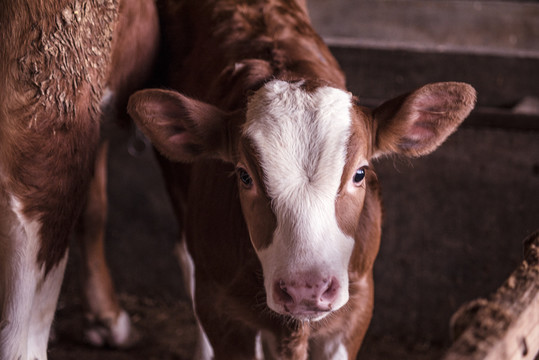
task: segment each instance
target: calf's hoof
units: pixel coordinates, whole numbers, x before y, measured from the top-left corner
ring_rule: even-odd
[[[98,347],[110,346],[116,348],[128,348],[136,344],[140,339],[140,335],[134,328],[126,311],[122,310],[115,319],[88,319],[88,324],[84,332],[84,341],[89,344]]]

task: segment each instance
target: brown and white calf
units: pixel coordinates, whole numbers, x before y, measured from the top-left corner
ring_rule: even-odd
[[[344,77],[334,58],[310,25],[305,4],[287,0],[245,1],[206,0],[202,1],[176,1],[162,18],[170,61],[168,90],[151,89],[140,91],[131,97],[128,111],[163,156],[160,161],[185,237],[177,249],[185,269],[195,276],[189,282],[201,331],[197,357],[205,359],[251,359],[260,357],[286,359],[355,359],[370,320],[373,304],[373,264],[378,251],[381,232],[381,207],[378,183],[371,161],[382,156],[397,154],[414,157],[430,153],[454,131],[475,105],[475,91],[469,85],[458,83],[431,84],[387,102],[373,110],[362,107],[346,89]]]
[[[130,92],[140,85],[149,72],[156,47],[158,30],[157,12],[152,0],[131,1],[103,0],[30,0],[26,1],[1,1],[0,6],[0,320],[0,360],[46,359],[48,338],[66,263],[69,237],[81,213],[82,246],[88,260],[84,263],[87,312],[90,323],[89,336],[93,342],[109,342],[116,345],[125,344],[130,339],[129,320],[113,296],[112,285],[102,253],[102,241],[106,202],[105,187],[106,141],[100,140],[101,124],[109,111],[126,104]]]

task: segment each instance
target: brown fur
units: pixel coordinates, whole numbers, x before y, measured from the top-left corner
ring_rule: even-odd
[[[78,222],[77,235],[81,247],[83,300],[85,305],[86,333],[87,340],[96,345],[105,345],[123,347],[131,345],[138,339],[135,331],[122,329],[129,334],[124,338],[119,338],[115,329],[119,317],[123,311],[116,295],[113,283],[106,261],[104,249],[104,237],[107,209],[107,152],[108,144],[106,128],[109,122],[127,119],[125,109],[129,95],[144,84],[149,77],[159,43],[159,36],[157,12],[153,0],[144,1],[120,1],[118,19],[113,38],[110,69],[106,85],[110,96],[102,108],[102,139],[95,164],[95,171],[91,179],[87,203]],[[89,340],[89,334],[97,327],[104,338]]]
[[[27,216],[40,219],[43,225],[41,229],[41,247],[37,260],[48,269],[55,265],[64,255],[74,220],[80,212],[91,171],[99,134],[99,105],[110,60],[111,36],[116,21],[117,3],[109,0],[102,9],[92,8],[90,3],[82,3],[78,8],[66,1],[46,3],[40,9],[12,1],[10,9],[3,9],[6,22],[2,34],[24,34],[24,37],[7,37],[1,61],[5,66],[6,83],[0,127],[0,134],[2,171],[6,176],[2,188],[21,199]]]
[[[96,159],[95,171],[90,183],[87,203],[79,219],[77,230],[77,236],[80,240],[81,250],[83,299],[86,306],[86,319],[89,324],[98,324],[105,326],[114,322],[121,311],[120,305],[118,301],[105,257],[104,240],[107,215],[107,164],[108,142],[104,142],[100,147]]]
[[[67,1],[53,1],[38,8],[16,2],[2,5],[2,34],[24,34],[24,36],[5,38],[1,61],[5,78],[0,125],[1,156],[4,189],[22,199],[27,215],[40,218],[43,224],[41,232],[42,242],[39,259],[49,269],[64,255],[73,220],[81,210],[82,201],[66,201],[66,199],[83,199],[89,181],[99,134],[100,104],[105,86],[109,85],[119,91],[133,88],[132,81],[127,75],[133,73],[134,69],[148,68],[157,37],[146,38],[153,45],[139,44],[147,52],[141,54],[147,63],[142,64],[131,56],[126,66],[126,58],[133,52],[125,51],[125,38],[114,37],[117,43],[112,57],[112,40],[118,18],[118,1],[108,0],[98,6],[90,1],[72,3]],[[128,96],[124,95],[124,104]]]
[[[430,152],[449,135],[473,107],[474,93],[470,86],[455,83],[429,85],[372,111],[354,105],[352,116],[354,126],[348,149],[349,153],[336,204],[338,224],[345,233],[354,237],[355,243],[349,266],[349,301],[345,306],[318,322],[304,323],[273,313],[267,308],[261,266],[254,250],[268,246],[275,224],[270,200],[262,185],[264,176],[259,166],[257,154],[241,134],[249,95],[271,79],[290,81],[305,80],[303,87],[308,92],[327,85],[344,89],[344,77],[334,58],[310,25],[303,0],[300,4],[282,0],[252,1],[210,0],[193,2],[169,0],[164,8],[163,17],[168,63],[168,86],[179,92],[160,90],[145,90],[132,96],[128,108],[131,115],[164,156],[160,158],[169,191],[176,206],[178,221],[183,224],[189,250],[195,263],[196,288],[195,301],[197,313],[215,351],[216,359],[240,359],[253,358],[255,335],[259,328],[276,336],[278,357],[284,359],[304,359],[318,350],[324,341],[340,334],[351,360],[355,358],[371,318],[373,303],[372,267],[379,247],[381,232],[381,206],[378,182],[374,171],[370,167],[360,189],[352,196],[343,191],[357,170],[358,162],[392,152],[415,156]],[[232,177],[236,165],[248,169],[257,187],[255,196],[242,191],[240,181]],[[186,167],[169,161],[196,161]],[[194,137],[197,147],[186,149]],[[263,214],[264,219],[257,219],[254,214]],[[197,112],[188,111],[195,105]]]
[[[158,42],[158,26],[154,1],[92,0],[46,0],[42,1],[4,1],[0,3],[0,82],[0,191],[3,198],[15,198],[21,203],[23,216],[40,224],[38,239],[28,239],[28,242],[38,242],[37,267],[45,269],[45,276],[65,258],[70,235],[80,214],[84,213],[80,224],[85,233],[81,236],[87,255],[96,257],[87,262],[100,265],[98,269],[88,269],[89,284],[85,290],[88,295],[102,294],[98,301],[104,300],[104,304],[95,305],[96,299],[87,299],[97,307],[106,308],[107,316],[119,311],[102,251],[106,206],[105,182],[106,152],[102,152],[95,163],[104,118],[110,118],[117,107],[125,107],[130,92],[140,86],[149,73]],[[105,104],[101,104],[108,87],[115,95]],[[97,311],[95,317],[105,317]],[[94,164],[98,164],[98,168],[94,174]],[[89,189],[91,199],[86,202]],[[11,334],[3,334],[7,340]]]
[[[242,199],[242,206],[252,206],[252,208],[243,208],[242,210],[246,217],[246,222],[249,226],[250,236],[253,245],[258,251],[262,250],[270,245],[272,241],[272,235],[277,223],[275,216],[271,207],[270,200],[267,195],[263,179],[264,175],[257,154],[257,152],[247,139],[242,139],[239,151],[239,163],[246,167],[253,178],[258,193],[253,196],[245,192],[240,192],[240,197],[251,196],[250,202]],[[238,186],[245,186],[238,178]]]
[[[249,1],[219,1],[214,0],[200,2],[178,1],[168,1],[162,14],[165,38],[171,37],[166,48],[174,48],[168,74],[170,83],[177,86],[177,90],[189,96],[218,105],[223,110],[230,110],[243,105],[237,103],[238,99],[245,101],[245,97],[238,97],[237,91],[248,91],[256,88],[269,78],[291,76],[299,78],[322,79],[340,88],[344,88],[344,77],[335,60],[311,26],[307,14],[294,2],[279,0],[253,2]],[[230,69],[236,68],[235,64],[243,64],[247,67],[234,78],[230,76]],[[193,72],[198,68],[206,70],[203,72]],[[243,86],[230,87],[231,83]],[[228,89],[235,89],[231,94]]]
[[[438,83],[427,85],[410,94],[406,94],[385,103],[374,111],[373,116],[377,119],[376,140],[377,156],[389,153],[401,153],[405,155],[415,157],[428,154],[438,147],[457,127],[469,113],[475,104],[476,98],[475,90],[470,86],[460,83]],[[420,136],[422,140],[420,144],[415,136]]]
[[[350,324],[345,344],[355,353],[359,347],[370,318],[372,295],[369,290],[351,284],[351,302],[328,320],[308,325],[289,322],[265,311],[261,268],[251,245],[238,200],[238,184],[230,175],[235,171],[233,166],[216,161],[198,161],[191,165],[191,179],[189,188],[182,188],[174,182],[186,175],[172,170],[178,166],[161,159],[168,187],[175,203],[187,203],[187,211],[178,213],[179,221],[184,224],[189,249],[196,265],[196,302],[197,312],[214,348],[217,358],[250,358],[249,351],[231,344],[249,344],[251,351],[257,328],[267,329],[278,335],[279,351],[284,359],[303,359],[307,357],[310,339],[341,331],[343,324],[342,317],[357,312],[356,307],[362,308],[358,319]],[[170,43],[167,48],[177,47],[190,50],[170,59],[170,86],[184,93],[214,105],[234,115],[228,122],[234,124],[244,122],[243,109],[250,91],[255,90],[266,81],[276,77],[289,80],[310,79],[305,85],[308,92],[324,83],[344,89],[344,77],[331,54],[311,27],[306,13],[291,2],[271,1],[246,4],[222,1],[204,3],[176,2],[175,11],[165,11],[168,15],[172,14],[175,30],[179,26],[193,36],[184,42]],[[256,162],[249,158],[253,153],[248,144],[244,152],[238,141],[229,136],[230,152],[224,156],[234,162],[244,162],[257,184],[262,184],[260,171],[256,169]],[[357,246],[356,257],[363,258],[359,251],[369,250],[372,255],[367,261],[360,261],[356,281],[369,272],[378,248],[377,244],[367,247],[370,240],[366,239]],[[245,219],[257,231],[266,232],[275,226],[274,220],[265,224],[273,215],[268,207],[268,216],[262,225],[251,219]],[[380,218],[375,215],[380,206],[375,206],[367,224],[356,226],[358,232],[366,227],[380,228]],[[132,101],[140,109],[131,112],[140,124],[136,111],[144,111],[140,102]],[[175,39],[181,39],[181,33],[172,36],[169,29],[165,35]],[[240,134],[237,126],[229,126],[229,132]],[[183,152],[172,148],[164,154]],[[376,201],[376,189],[368,202]],[[154,137],[154,142],[158,147],[164,144]],[[267,206],[268,201],[261,201],[259,206]],[[159,114],[150,116],[158,122]],[[244,209],[244,214],[250,214],[249,209]],[[204,69],[201,73],[192,69]],[[253,244],[262,247],[266,244]]]

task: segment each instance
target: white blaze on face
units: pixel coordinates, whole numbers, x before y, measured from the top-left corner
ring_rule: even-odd
[[[331,309],[336,310],[348,301],[348,265],[354,243],[353,239],[342,232],[337,223],[335,204],[347,155],[347,145],[350,137],[352,100],[349,93],[330,87],[320,87],[312,91],[306,91],[300,82],[292,83],[276,80],[267,84],[253,95],[248,103],[247,120],[244,132],[259,153],[261,169],[264,175],[263,180],[277,220],[277,226],[270,246],[257,251],[263,267],[268,306],[276,311],[283,312],[274,301],[272,287],[275,282],[300,274],[336,278],[341,286],[337,298]]]

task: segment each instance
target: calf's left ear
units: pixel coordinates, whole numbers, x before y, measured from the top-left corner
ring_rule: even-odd
[[[476,95],[474,88],[467,84],[454,82],[443,82],[425,85],[413,92],[388,101],[373,110],[374,126],[376,130],[374,134],[374,158],[395,153],[413,157],[425,155],[433,151],[447,139],[469,114],[475,105]]]

